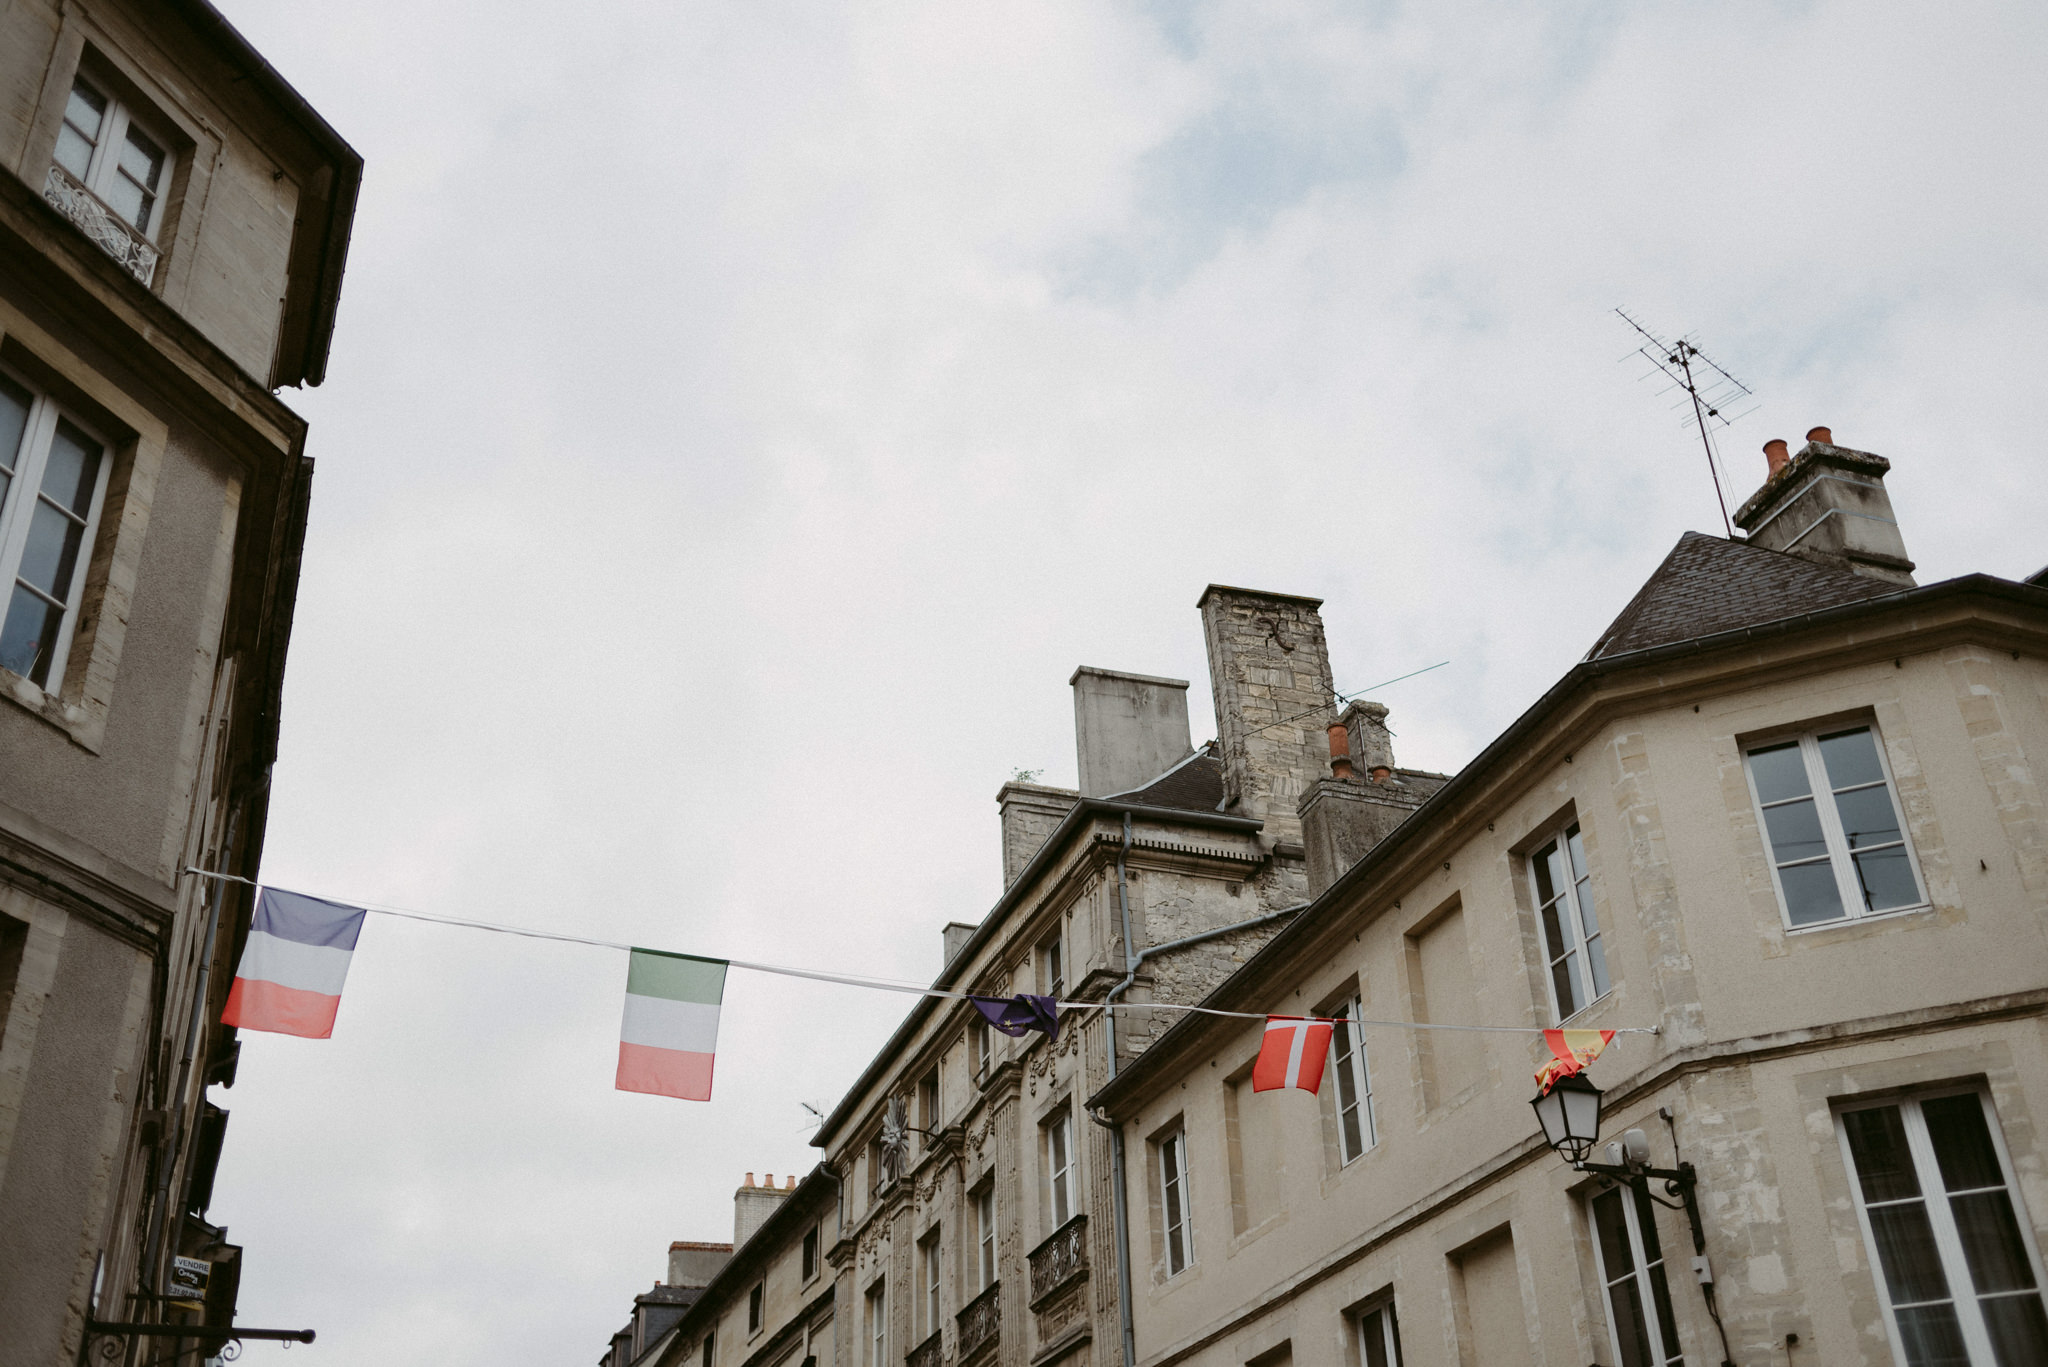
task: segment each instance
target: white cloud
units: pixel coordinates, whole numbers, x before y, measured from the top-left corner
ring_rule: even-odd
[[[2030,7],[1516,5],[1172,7],[616,3],[601,10],[380,2],[340,8],[235,0],[228,12],[369,162],[329,384],[301,396],[319,466],[266,863],[283,885],[708,953],[929,975],[943,921],[978,918],[999,891],[993,791],[1019,765],[1072,781],[1068,672],[1091,662],[1204,680],[1195,597],[1211,579],[1322,595],[1342,687],[1450,658],[1452,667],[1387,690],[1404,761],[1455,768],[1576,659],[1683,530],[1718,522],[1695,440],[1637,375],[1614,304],[1700,337],[1767,405],[1725,440],[1737,500],[1755,486],[1761,440],[1820,424],[1897,462],[1891,486],[1923,578],[2036,569],[2043,334],[2042,19]],[[799,1100],[831,1104],[901,1013],[900,999],[735,974],[714,1104],[699,1108],[610,1090],[624,962],[615,954],[380,921],[366,930],[335,1041],[248,1040],[214,1215],[249,1246],[244,1319],[316,1327],[336,1360],[471,1362],[596,1356],[675,1238],[719,1237],[739,1174],[808,1166]]]

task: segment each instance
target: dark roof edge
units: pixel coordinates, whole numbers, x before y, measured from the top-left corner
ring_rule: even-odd
[[[1311,934],[1322,913],[1368,879],[1410,844],[1425,839],[1433,816],[1451,806],[1554,713],[1569,697],[1591,684],[1596,678],[1816,627],[1826,627],[1900,607],[1980,594],[2038,608],[2048,608],[2048,588],[2037,588],[1983,574],[1972,574],[1787,618],[1578,663],[1490,743],[1241,966],[1205,997],[1200,1005],[1227,1008],[1237,1003],[1263,968],[1283,958],[1297,942]],[[1141,1055],[1087,1100],[1090,1108],[1111,1107],[1125,1100],[1146,1078],[1148,1060],[1168,1057],[1174,1048],[1219,1021],[1190,1012],[1172,1026]]]
[[[173,0],[174,6],[194,29],[228,49],[251,81],[298,120],[311,140],[333,159],[336,174],[321,242],[311,319],[302,356],[294,367],[307,385],[317,386],[323,381],[362,174],[363,159],[311,104],[285,79],[209,0]]]
[[[1262,820],[1120,802],[1107,798],[1080,798],[982,920],[973,935],[948,961],[932,985],[941,989],[956,984],[955,971],[965,966],[995,935],[1006,915],[1023,899],[1035,878],[1060,857],[1061,848],[1088,819],[1102,813],[1130,814],[1133,818],[1152,817],[1179,823],[1252,833],[1263,829]],[[885,1069],[883,1064],[907,1043],[941,998],[922,997],[821,1124],[810,1143],[821,1148],[842,1127],[866,1090]]]

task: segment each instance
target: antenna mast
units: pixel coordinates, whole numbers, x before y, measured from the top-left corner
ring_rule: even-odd
[[[1687,400],[1676,406],[1688,409],[1701,438],[1728,539],[1734,540],[1719,468],[1719,455],[1711,435],[1713,427],[1725,427],[1756,410],[1754,391],[1706,355],[1688,335],[1669,341],[1649,330],[1619,307],[1613,311],[1646,340],[1633,354],[1649,360],[1656,371],[1672,383],[1664,393],[1682,392]],[[1746,404],[1742,412],[1730,416],[1725,410]]]

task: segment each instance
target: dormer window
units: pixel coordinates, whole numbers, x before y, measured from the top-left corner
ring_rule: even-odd
[[[142,236],[153,240],[161,219],[162,199],[171,157],[165,145],[136,122],[130,109],[81,76],[71,90],[56,148],[55,161]]]

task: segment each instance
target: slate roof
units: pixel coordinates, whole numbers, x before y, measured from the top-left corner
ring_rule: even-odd
[[[1191,811],[1214,812],[1220,810],[1224,799],[1223,767],[1218,745],[1212,740],[1188,759],[1142,787],[1109,796],[1140,805]]]
[[[1836,569],[1793,555],[1688,531],[1585,657],[1588,661],[1788,618],[1898,591],[1904,586]]]

